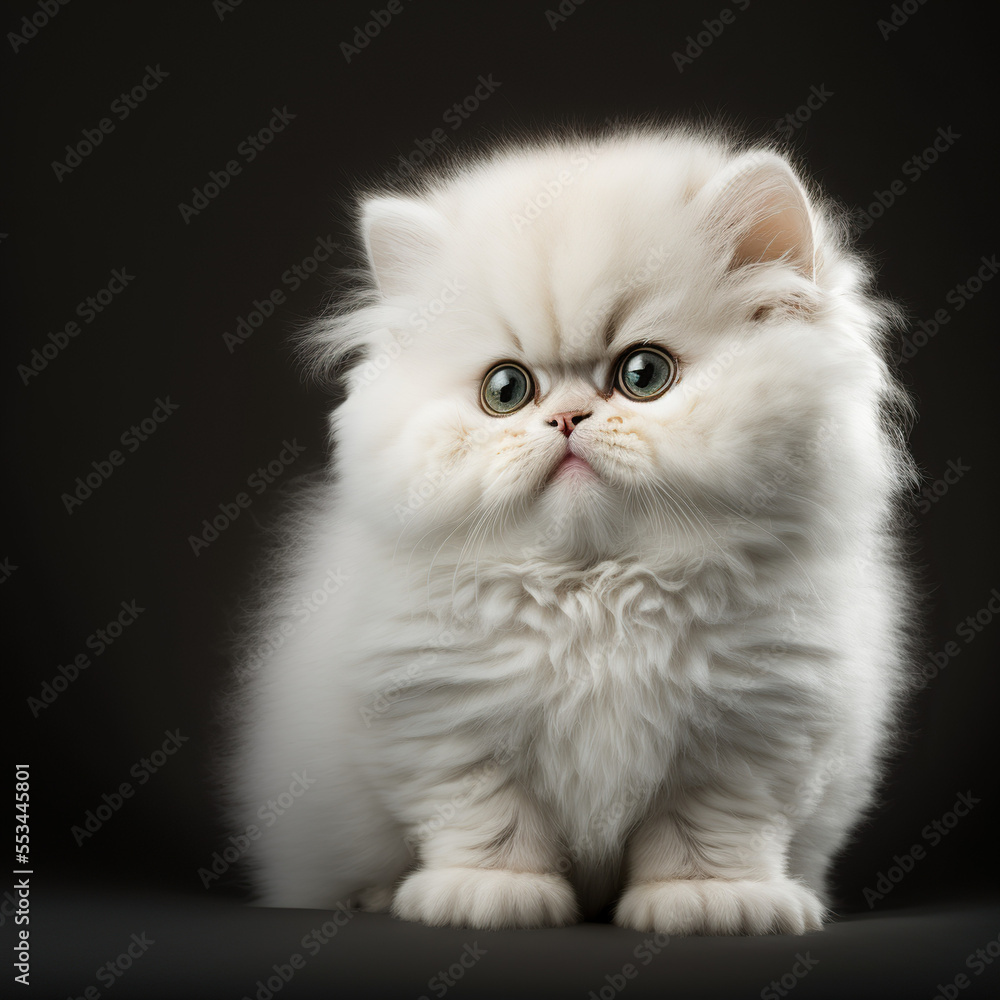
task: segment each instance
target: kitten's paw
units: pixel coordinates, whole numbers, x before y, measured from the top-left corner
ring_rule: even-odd
[[[628,886],[616,909],[614,922],[621,926],[646,932],[653,931],[681,936],[699,934],[765,934],[770,933],[801,934],[822,928],[825,910],[815,894],[797,882],[783,878],[763,881],[711,879],[685,879],[644,882]]]
[[[392,905],[392,914],[398,917],[435,926],[448,925],[487,929],[561,926],[578,920],[576,899],[569,883],[559,875],[464,867],[420,869],[408,876],[399,887]]]

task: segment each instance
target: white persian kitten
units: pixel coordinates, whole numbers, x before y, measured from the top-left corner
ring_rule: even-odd
[[[235,824],[258,826],[250,851],[263,904],[322,908],[346,901],[427,923],[492,928],[567,924],[613,903],[616,924],[671,934],[802,933],[824,922],[828,869],[871,800],[905,678],[909,586],[893,524],[911,473],[898,426],[907,401],[889,373],[881,340],[893,313],[868,292],[869,273],[845,242],[845,227],[777,152],[686,129],[645,129],[504,148],[360,203],[366,286],[312,336],[316,362],[328,367],[351,357],[346,398],[330,417],[334,448],[330,474],[289,520],[282,565],[244,666],[232,780]]]

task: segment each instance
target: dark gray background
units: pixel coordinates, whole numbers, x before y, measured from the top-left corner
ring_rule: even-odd
[[[896,183],[894,203],[858,235],[879,268],[880,285],[910,312],[909,339],[942,308],[948,321],[902,367],[920,412],[911,444],[932,489],[950,468],[967,468],[939,498],[914,507],[914,550],[928,594],[926,649],[943,663],[916,700],[880,807],[838,868],[841,926],[806,943],[816,955],[853,929],[839,955],[801,981],[798,997],[874,983],[856,943],[880,932],[905,942],[909,907],[930,907],[916,989],[932,997],[935,970],[962,972],[966,956],[1000,930],[1000,918],[976,922],[967,907],[995,896],[997,623],[989,621],[969,641],[955,629],[986,606],[1000,582],[995,563],[995,287],[990,281],[958,307],[954,291],[996,253],[993,85],[982,66],[991,55],[981,7],[908,1],[909,16],[887,34],[894,4],[628,3],[588,0],[553,27],[545,14],[559,5],[409,2],[348,62],[341,49],[384,3],[243,2],[222,16],[209,1],[181,4],[69,3],[24,44],[5,41],[8,196],[1,247],[8,310],[3,392],[8,504],[0,597],[9,625],[16,758],[33,764],[34,903],[52,921],[38,931],[37,969],[64,964],[63,994],[96,983],[93,971],[143,929],[165,940],[114,986],[114,995],[153,995],[153,979],[191,995],[214,967],[212,996],[252,992],[255,979],[296,949],[289,914],[240,911],[236,881],[204,890],[197,874],[229,834],[215,812],[210,772],[214,726],[228,665],[227,645],[263,535],[294,478],[320,465],[331,389],[303,381],[288,339],[337,289],[335,268],[354,262],[349,200],[356,184],[376,181],[439,132],[446,137],[430,159],[466,142],[563,123],[594,127],[610,116],[691,116],[731,121],[764,138],[785,137],[807,171],[844,205],[863,210]],[[399,969],[400,997],[427,988],[434,962],[473,938],[363,917],[323,954],[330,989]],[[681,942],[666,951],[716,970],[688,980],[680,958],[657,960],[627,991],[719,988],[723,995],[757,996],[805,943]],[[596,927],[495,937],[496,968],[547,960],[569,997],[606,985],[585,959],[616,940],[627,962],[633,935]],[[194,555],[188,540],[281,451],[286,438],[304,452],[207,548]],[[26,385],[19,371],[118,268],[135,279]],[[122,600],[146,610],[37,717],[28,705],[120,610]],[[221,336],[276,287],[288,300],[232,352]],[[79,847],[70,830],[127,779],[136,793]],[[243,170],[187,225],[177,207],[234,158]],[[70,515],[61,496],[117,448],[126,460]],[[870,912],[862,893],[916,843],[927,853]],[[343,248],[295,292],[281,275],[309,255],[321,236]],[[166,396],[179,408],[132,454],[119,441]],[[130,770],[176,729],[189,739],[141,787]],[[673,56],[728,7],[733,21],[680,73]],[[237,147],[270,120],[275,106],[296,116],[250,163]],[[115,127],[61,180],[52,165],[106,117]],[[143,80],[150,65],[168,74],[123,121],[112,103]],[[925,831],[968,792],[982,801],[937,843]],[[449,109],[473,94],[481,75],[500,85],[455,130]],[[215,928],[217,938],[193,971],[184,965],[194,927]],[[941,131],[958,136],[925,172],[912,163]],[[40,8],[26,2],[7,7],[2,27],[11,33]],[[491,977],[485,960],[453,989],[471,995]],[[304,973],[281,996],[305,995]],[[987,972],[965,992],[987,996]],[[817,92],[829,94],[814,111],[803,106]],[[70,953],[62,928],[76,928]]]

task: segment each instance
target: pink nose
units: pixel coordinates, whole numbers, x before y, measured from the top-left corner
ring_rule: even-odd
[[[560,429],[565,436],[570,436],[577,425],[582,421],[591,415],[589,412],[571,411],[557,414],[547,421],[548,425]]]

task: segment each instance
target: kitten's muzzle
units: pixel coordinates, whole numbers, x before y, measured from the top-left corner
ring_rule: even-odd
[[[556,414],[546,422],[548,425],[559,429],[566,437],[570,436],[577,425],[585,419],[591,416],[591,412],[575,411],[568,411]]]

